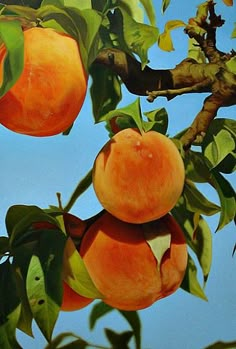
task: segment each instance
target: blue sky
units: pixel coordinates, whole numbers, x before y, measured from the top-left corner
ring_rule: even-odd
[[[16,134],[2,127],[0,129],[0,156],[1,160],[0,183],[0,223],[1,235],[5,234],[5,226],[4,219],[8,207],[15,204],[33,204],[43,208],[57,204],[56,192],[61,192],[63,205],[65,204],[79,181],[91,167],[97,153],[108,139],[108,135],[103,124],[94,125],[92,114],[89,92],[82,109],[69,136],[65,137],[61,135],[45,138],[36,138]],[[236,263],[236,257],[232,258],[232,251],[235,241],[235,233],[233,224],[229,224],[225,229],[213,235],[213,265],[205,291],[208,298],[208,303],[186,293],[180,289],[173,295],[156,303],[150,308],[140,311],[143,326],[142,341],[144,349],[173,349],[178,348],[201,349],[213,342],[220,340],[227,341],[236,340],[236,304],[235,293],[236,275],[235,271]],[[103,327],[109,327],[117,331],[127,330],[128,326],[116,311],[112,312],[99,322],[94,331],[90,332],[88,326],[88,315],[92,307],[88,307],[83,310],[71,313],[61,313],[54,334],[66,331],[71,331],[96,344],[107,344],[103,334]],[[166,107],[169,115],[169,125],[168,134],[173,135],[188,125],[200,109],[205,96],[190,95],[178,97],[168,103],[164,98],[160,98],[151,105],[142,98],[142,106],[144,111],[162,107]],[[186,57],[187,41],[180,28],[173,33],[175,51],[171,53],[162,52],[155,46],[150,51],[150,65],[155,68],[172,68],[182,59]],[[165,22],[170,19],[181,19],[185,21],[194,15],[198,1],[178,0],[172,0],[171,4],[164,16],[158,15],[158,23],[161,32]],[[228,22],[218,33],[218,45],[220,49],[230,51],[235,45],[235,41],[230,39],[234,21],[233,14],[235,8],[228,8],[219,0],[216,9]],[[71,211],[82,218],[86,218],[98,212],[101,208],[91,187],[76,203]],[[19,333],[18,337],[24,349],[36,348],[43,349],[46,343],[39,331],[34,326],[35,340]],[[219,117],[235,118],[235,107],[220,109]],[[120,106],[133,102],[137,97],[130,94],[124,88],[124,98]],[[218,216],[207,220],[213,232],[216,228]],[[210,199],[217,202],[218,198],[211,192],[203,188]],[[229,177],[231,182],[235,186],[236,181],[234,175]],[[161,1],[156,1],[157,14],[161,5]]]

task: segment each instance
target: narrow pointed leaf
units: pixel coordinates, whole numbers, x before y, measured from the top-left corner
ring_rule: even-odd
[[[214,171],[212,171],[212,178],[211,183],[218,193],[221,205],[221,210],[219,223],[216,231],[220,230],[226,225],[234,219],[236,210],[236,197],[235,192],[233,188],[229,182],[218,172]]]
[[[63,278],[66,283],[76,292],[81,295],[90,298],[102,298],[102,296],[96,288],[89,275],[82,259],[73,242],[71,238],[68,238],[67,241],[64,253],[63,266]]]
[[[94,329],[95,326],[98,320],[102,317],[114,310],[115,309],[106,304],[102,302],[98,302],[100,303],[95,304],[92,309],[89,318],[89,325],[91,330]]]
[[[142,117],[141,113],[140,104],[140,100],[139,98],[134,101],[134,102],[123,108],[118,109],[111,111],[105,115],[99,120],[102,121],[108,121],[113,118],[118,116],[122,116],[131,118],[135,122],[136,126],[142,134],[143,130]]]
[[[55,324],[59,313],[60,307],[59,305],[55,303],[47,293],[46,288],[46,284],[43,270],[40,261],[38,257],[34,255],[31,260],[27,277],[27,293],[32,313],[37,324],[40,329],[47,340],[50,341]]]
[[[204,215],[210,216],[215,214],[219,212],[221,208],[217,205],[209,201],[196,187],[193,182],[192,182],[188,180],[185,183],[184,192],[183,190],[183,195],[186,201],[186,205],[187,209],[193,212],[197,212]]]
[[[207,298],[197,278],[197,269],[195,264],[194,261],[190,255],[189,255],[188,259],[188,263],[185,275],[182,283],[181,286],[183,289],[191,294],[200,298],[207,301]]]
[[[134,338],[135,336],[136,349],[141,349],[141,321],[137,311],[127,311],[119,310],[120,314],[126,319],[130,326],[133,332]]]
[[[164,13],[168,7],[170,3],[171,0],[162,0],[162,13]]]
[[[20,303],[20,299],[17,291],[14,271],[8,259],[6,261],[0,264],[0,348],[9,349],[15,348],[17,349],[21,348],[17,342],[15,334],[21,308]]]
[[[92,183],[92,170],[90,170],[86,175],[78,184],[71,196],[67,204],[65,205],[64,210],[64,211],[69,212],[72,207],[76,201],[88,188]]]
[[[168,115],[165,108],[161,108],[159,109],[147,112],[144,112],[144,115],[147,117],[148,121],[143,121],[143,127],[146,133],[147,132],[150,130],[154,130],[160,133],[165,134],[166,134],[168,126]]]
[[[0,38],[4,43],[7,49],[7,54],[5,58],[4,63],[3,69],[4,69],[3,75],[3,79],[2,83],[0,87],[0,97],[4,96],[5,93],[13,86],[20,76],[22,72],[24,65],[24,39],[22,31],[21,24],[19,21],[6,21],[2,20],[0,23]]]
[[[93,115],[96,122],[99,122],[100,118],[105,115],[109,112],[116,109],[117,106],[122,97],[121,92],[121,83],[119,79],[116,74],[109,69],[102,66],[95,65],[90,67],[90,72],[92,79],[92,84],[90,90],[91,97],[93,106]]]
[[[152,26],[156,26],[156,17],[155,8],[152,0],[140,0],[140,1],[142,4],[144,8],[149,19],[150,23]]]

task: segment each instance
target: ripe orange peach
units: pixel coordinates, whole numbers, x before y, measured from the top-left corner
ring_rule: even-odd
[[[96,157],[93,169],[93,184],[95,192],[102,206],[113,215],[124,221],[132,223],[144,223],[161,217],[167,213],[174,207],[182,192],[184,183],[185,175],[184,164],[175,144],[167,137],[154,131],[150,131],[142,134],[136,129],[129,128],[121,131],[114,135],[105,145]]]
[[[130,224],[117,219],[109,213],[104,213],[86,232],[81,242],[80,252],[86,267],[96,287],[104,296],[103,301],[113,307],[124,310],[136,310],[146,308],[156,301],[173,293],[179,288],[185,273],[187,262],[187,249],[185,239],[182,231],[172,216],[168,214],[158,220],[145,224]],[[169,246],[160,260],[160,266],[146,239],[149,235],[151,240],[161,234],[167,234],[170,233],[171,238]]]
[[[24,68],[20,77],[13,86],[0,100],[0,123],[9,129],[18,133],[34,136],[51,136],[62,132],[69,128],[75,120],[83,104],[87,87],[87,76],[82,63],[78,45],[75,40],[67,35],[60,34],[53,29],[35,27],[24,31]],[[3,64],[6,53],[5,45],[0,47],[0,85],[3,78]]]

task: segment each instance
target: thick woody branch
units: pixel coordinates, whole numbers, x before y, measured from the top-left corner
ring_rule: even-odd
[[[203,139],[211,122],[217,114],[218,109],[220,108],[222,104],[222,100],[218,97],[220,96],[211,95],[205,99],[204,104],[202,109],[197,115],[194,120],[192,124],[188,129],[186,133],[182,136],[181,140],[183,144],[185,149],[188,149],[194,141],[198,138]]]

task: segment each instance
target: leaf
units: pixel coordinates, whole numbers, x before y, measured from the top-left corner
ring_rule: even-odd
[[[15,271],[17,289],[21,300],[21,309],[19,319],[17,323],[17,328],[21,330],[23,332],[32,337],[33,337],[32,326],[32,322],[33,318],[31,310],[29,304],[27,296],[25,284],[25,280],[22,275],[21,272],[20,268],[16,268],[16,273]]]
[[[78,184],[75,189],[70,198],[67,204],[65,205],[64,210],[65,212],[69,212],[72,207],[76,201],[89,187],[92,183],[92,168]]]
[[[143,132],[143,128],[141,112],[140,105],[140,98],[139,98],[134,101],[134,102],[123,108],[117,109],[109,112],[102,117],[101,117],[99,121],[107,121],[113,118],[113,117],[122,116],[129,117],[133,119],[137,127],[141,133]]]
[[[27,277],[26,284],[28,298],[32,313],[35,320],[38,326],[47,340],[50,341],[55,324],[60,310],[60,306],[54,302],[51,298],[47,293],[46,288],[46,283],[44,273],[39,259],[35,254],[31,260]]]
[[[121,50],[128,51],[129,54],[135,53],[140,57],[142,70],[148,62],[148,52],[149,48],[155,44],[158,40],[159,32],[157,28],[141,23],[137,22],[123,9],[117,8],[114,13],[115,14],[110,15],[111,29],[117,37]]]
[[[207,160],[202,153],[189,150],[190,151],[186,152],[184,161],[185,163],[185,167],[186,177],[190,180],[194,182],[200,183],[204,183],[209,182],[209,181],[211,177],[211,173],[208,166],[207,165]]]
[[[145,232],[145,227],[147,227],[147,225],[143,225],[144,229],[144,234],[145,238],[153,253],[157,261],[157,267],[159,271],[162,259],[166,251],[170,248],[171,242],[171,234],[170,232],[166,232],[166,229],[163,229],[164,233],[162,233],[162,229],[160,229],[160,233],[157,235],[154,229],[153,234],[151,230],[150,231],[151,226],[147,222],[148,226],[147,232],[146,230]]]
[[[7,317],[7,321],[3,323],[2,322],[1,320],[0,325],[0,347],[6,349],[13,349],[11,348],[18,349],[23,349],[19,344],[16,339],[15,331],[16,329],[16,325],[19,317],[20,311],[20,305],[18,305]]]
[[[131,327],[133,334],[135,338],[136,345],[136,349],[141,349],[141,322],[137,312],[135,311],[128,311],[118,310],[120,314],[124,317]],[[97,322],[100,318],[114,310],[114,308],[102,302],[99,302],[93,306],[92,310],[90,314],[89,319],[90,329],[92,330],[95,326]]]
[[[147,112],[144,112],[144,115],[147,117],[148,121],[143,121],[143,127],[146,133],[147,132],[150,130],[153,130],[163,134],[166,134],[168,127],[168,115],[165,108],[162,108]]]
[[[118,77],[112,70],[102,66],[96,65],[90,67],[90,74],[92,78],[92,84],[90,88],[90,92],[92,101],[93,109],[93,115],[96,123],[101,117],[106,114],[112,110],[116,109],[117,106],[120,101],[122,96],[121,89],[121,83]]]
[[[23,2],[24,6],[29,6],[33,8],[38,8],[40,5],[42,1],[43,0],[22,0],[24,1],[20,0],[1,0],[2,5],[3,4],[10,5],[22,5]]]
[[[236,159],[236,155],[235,153],[233,154],[233,153],[235,149],[235,140],[230,132],[227,131],[223,129],[220,131],[215,135],[213,135],[213,139],[212,142],[208,143],[204,150],[204,155],[209,161],[211,165],[211,169],[215,167],[226,158],[227,155],[231,153],[234,155]]]
[[[183,195],[186,201],[186,208],[190,211],[201,214],[209,216],[213,215],[219,212],[221,208],[217,205],[209,201],[197,188],[194,184],[194,183],[189,180],[186,180],[183,192]]]
[[[6,219],[6,225],[8,234],[10,237],[10,242],[11,246],[15,246],[22,243],[26,240],[32,235],[36,234],[40,231],[36,229],[35,231],[29,230],[29,228],[33,223],[38,222],[46,222],[50,223],[56,227],[58,226],[57,220],[52,217],[44,212],[43,210],[36,206],[18,205],[14,205],[9,208],[7,212]]]
[[[202,50],[199,46],[196,40],[192,38],[189,38],[188,43],[188,58],[192,58],[193,59],[199,63],[207,63],[206,60],[206,58]]]
[[[139,317],[138,312],[134,311],[128,311],[118,310],[122,316],[126,319],[130,326],[132,330],[132,332],[135,338],[136,345],[136,349],[141,349],[141,322]]]
[[[7,237],[1,236],[0,239],[0,260],[2,256],[7,252],[9,252],[10,247],[9,244],[9,238]]]
[[[117,333],[111,329],[105,328],[105,331],[104,329],[107,338],[111,344],[112,346],[112,348],[119,349],[129,349],[128,344],[133,335],[133,332],[131,331],[126,331],[121,333]]]
[[[161,49],[165,51],[173,51],[174,49],[172,41],[170,32],[175,29],[179,28],[180,27],[185,27],[186,25],[183,21],[179,20],[169,20],[165,25],[164,32],[161,34],[160,35],[158,40],[158,44]]]
[[[144,18],[144,12],[142,8],[140,6],[140,2],[142,1],[136,0],[120,0],[118,4],[118,6],[120,9],[124,9],[135,21],[139,22],[143,22]]]
[[[236,38],[236,22],[234,25],[234,29],[231,35],[231,38]]]
[[[236,341],[229,342],[225,342],[219,341],[220,342],[216,342],[206,347],[205,349],[236,349]]]
[[[140,0],[140,1],[142,4],[144,8],[149,19],[150,23],[152,26],[156,26],[156,19],[155,8],[152,0]]]
[[[193,295],[198,297],[202,299],[207,301],[207,298],[203,290],[198,281],[197,276],[197,269],[195,264],[194,261],[190,255],[188,257],[188,263],[187,267],[183,281],[181,285],[181,288]]]
[[[235,192],[233,188],[229,182],[219,173],[216,171],[212,171],[211,183],[214,188],[216,189],[219,196],[220,201],[221,205],[221,210],[219,223],[216,231],[220,230],[226,225],[234,219],[236,210],[236,199]]]
[[[79,4],[74,8],[66,8],[66,12],[73,20],[77,27],[79,31],[79,35],[77,37],[78,41],[83,43],[81,49],[81,53],[84,65],[86,70],[88,69],[97,56],[98,52],[101,47],[101,44],[99,34],[99,29],[102,23],[103,18],[101,14],[96,11],[92,9],[87,9],[81,10]]]
[[[168,7],[170,3],[171,0],[162,0],[162,11],[163,15],[164,13]]]
[[[184,201],[182,204],[178,203],[172,211],[174,217],[180,226],[184,233],[188,246],[190,247],[197,257],[203,274],[204,280],[206,282],[208,278],[210,272],[212,260],[212,235],[210,230],[205,220],[198,214],[188,211],[186,207]]]
[[[233,6],[233,0],[223,0],[224,4],[228,6]]]
[[[6,261],[0,264],[0,348],[9,349],[15,348],[17,349],[21,348],[17,342],[15,334],[16,330],[17,323],[19,318],[21,308],[18,293],[16,286],[14,271],[8,259]]]
[[[236,58],[235,56],[233,57],[228,61],[226,63],[227,69],[234,74],[236,74]]]
[[[6,56],[4,60],[3,71],[3,78],[2,83],[0,87],[0,97],[3,97],[12,86],[13,86],[20,76],[23,70],[24,64],[24,39],[20,22],[16,20],[17,21],[8,21],[0,20],[0,37],[6,46],[7,52]]]
[[[85,297],[92,298],[102,298],[102,294],[98,291],[89,275],[82,259],[73,242],[71,238],[68,238],[67,241],[64,253],[63,272],[63,278],[66,283],[76,292],[81,295]]]
[[[215,168],[219,171],[225,173],[232,173],[236,168],[236,121],[231,119],[219,118],[220,119],[213,120],[209,127],[205,137],[202,144],[202,151],[204,155],[208,160],[210,169]]]
[[[98,320],[105,315],[114,310],[112,307],[102,302],[98,302],[100,303],[95,304],[92,309],[89,318],[89,325],[91,330],[94,329],[95,326]]]

